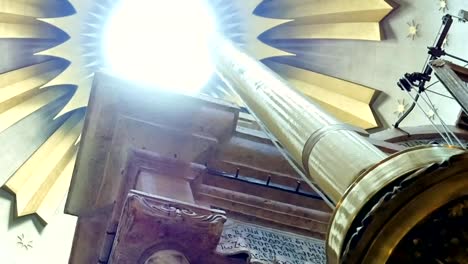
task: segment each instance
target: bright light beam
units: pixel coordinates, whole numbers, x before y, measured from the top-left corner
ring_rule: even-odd
[[[122,0],[111,15],[104,30],[103,49],[107,70],[122,78],[168,90],[175,90],[185,93],[196,93],[209,81],[214,72],[214,67],[212,63],[210,49],[210,42],[216,33],[217,29],[214,16],[208,4],[203,0]]]

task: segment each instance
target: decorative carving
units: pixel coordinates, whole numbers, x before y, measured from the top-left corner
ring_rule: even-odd
[[[32,242],[33,244],[33,241],[25,238],[25,236],[22,232],[22,234],[17,236],[18,239],[17,244],[17,245],[26,250],[32,249],[33,247]]]
[[[408,33],[407,37],[412,39],[413,40],[417,37],[419,36],[419,26],[421,25],[417,24],[413,19],[412,21],[407,23],[408,27]]]
[[[468,207],[468,196],[464,196],[441,207],[427,217],[412,228],[392,251],[387,263],[466,263],[460,260],[467,260],[468,254],[466,250],[468,243],[468,231],[466,227]],[[369,209],[357,218],[354,225],[350,230],[355,230],[348,234],[347,244],[343,251],[342,258],[352,263],[358,259],[360,253],[367,244],[365,233],[370,232],[376,228],[375,223],[381,221],[385,215],[393,214],[398,199],[412,191],[418,191],[413,187],[430,184],[427,180],[423,185],[423,175],[440,174],[459,157],[453,157],[449,160],[438,162],[427,165],[423,168],[411,172],[387,187],[378,199],[373,204],[369,205]]]
[[[395,114],[399,117],[403,115],[406,111],[408,106],[408,103],[403,99],[401,100],[397,100],[398,103],[397,108],[394,113]]]
[[[219,224],[223,225],[226,220],[225,216],[218,213],[208,214],[203,214],[198,213],[187,207],[179,203],[166,201],[162,201],[160,204],[155,203],[155,200],[150,200],[140,195],[136,194],[136,192],[129,193],[128,199],[137,199],[141,204],[146,206],[145,210],[153,216],[173,218],[176,221],[181,221],[195,223],[201,225],[208,225]]]
[[[445,12],[449,9],[448,4],[448,0],[438,0],[439,9],[440,11]]]
[[[143,263],[150,258],[156,252],[163,250],[175,250],[186,256],[193,263],[207,263],[203,260],[212,254],[219,241],[226,218],[221,211],[209,209],[160,197],[150,195],[136,191],[130,191],[124,206],[111,255],[111,263]]]
[[[249,255],[250,263],[276,263],[280,264],[311,263],[317,264],[326,263],[326,258],[324,244],[322,241],[294,234],[239,222],[231,221],[226,226],[221,237],[220,243],[218,245],[217,250],[220,254],[227,255],[233,255],[241,253],[245,253]]]
[[[352,254],[354,249],[359,242],[362,235],[366,230],[366,229],[371,222],[373,217],[387,208],[385,206],[396,196],[404,190],[404,186],[408,186],[415,176],[423,172],[420,170],[415,172],[412,172],[401,180],[397,182],[390,188],[388,192],[384,194],[368,212],[363,216],[361,221],[358,222],[361,224],[355,227],[355,232],[351,234],[346,247],[343,252],[343,259],[347,259]],[[428,169],[432,167],[428,167]]]

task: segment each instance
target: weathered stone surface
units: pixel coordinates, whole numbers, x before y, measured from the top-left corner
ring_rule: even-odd
[[[80,220],[73,247],[73,258],[70,263],[79,264],[100,261],[104,264],[111,254],[110,249],[114,242],[112,259],[121,263],[138,263],[132,260],[144,253],[155,253],[155,241],[172,241],[168,248],[187,254],[190,263],[245,263],[245,256],[227,258],[213,253],[217,243],[207,247],[197,239],[214,237],[210,230],[201,231],[199,226],[186,219],[169,215],[161,208],[149,206],[154,202],[153,195],[161,197],[172,204],[180,205],[202,215],[208,215],[211,211],[200,207],[220,209],[226,211],[229,218],[258,224],[263,226],[319,238],[324,238],[331,210],[300,178],[266,135],[245,115],[239,120],[239,108],[229,104],[205,98],[176,95],[154,90],[148,90],[98,73],[93,91],[70,193],[66,208],[67,212],[79,216]],[[88,257],[83,262],[79,256],[85,249]],[[161,237],[161,230],[176,233]],[[104,208],[114,208],[105,215],[100,213]],[[125,200],[132,189],[142,193],[133,192],[125,205]],[[127,230],[129,219],[133,219],[132,229]],[[187,247],[198,254],[194,255],[184,251]],[[185,219],[180,222],[172,223],[168,219]],[[172,248],[182,242],[184,248]],[[202,255],[206,258],[201,262],[197,262]],[[229,176],[237,172],[239,177]],[[145,199],[136,198],[138,194]],[[192,238],[186,234],[194,234]]]
[[[132,191],[128,196],[123,210],[111,255],[110,264],[126,264],[143,263],[155,253],[161,250],[175,250],[184,254],[191,263],[207,263],[210,252],[214,251],[219,241],[226,218],[222,211],[208,209],[155,196],[151,196],[140,192]]]
[[[249,255],[250,263],[269,263],[292,264],[326,264],[325,247],[323,241],[286,232],[271,229],[235,221],[228,221],[224,229],[217,251],[221,254],[229,255],[244,252]]]

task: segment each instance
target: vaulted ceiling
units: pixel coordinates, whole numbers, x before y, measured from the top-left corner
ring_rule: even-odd
[[[70,227],[74,221],[63,217],[59,211],[68,190],[88,99],[93,72],[102,67],[102,26],[118,0],[0,0],[0,49],[3,55],[0,64],[0,184],[16,195],[16,210],[8,210],[10,197],[0,192],[0,216],[7,220],[0,221],[1,248],[11,248],[17,240],[29,242],[28,233],[49,237],[45,240],[68,248],[73,233]],[[448,0],[448,10],[440,8],[441,0],[397,0],[391,1],[377,0],[276,0],[272,1],[250,0],[210,0],[226,36],[270,67],[343,121],[365,128],[388,127],[396,120],[398,100],[410,101],[394,84],[406,72],[418,71],[426,57],[425,47],[431,45],[439,29],[442,15],[448,12],[455,14],[461,9],[468,9],[467,0]],[[468,34],[468,26],[458,23],[450,34],[447,50],[466,58],[468,50],[465,39]],[[441,114],[453,123],[460,109],[452,100],[434,95],[433,99]],[[67,252],[57,252],[56,248],[45,244],[38,247],[36,256],[42,256],[51,263],[63,263],[68,257]],[[207,94],[241,103],[235,95],[215,79],[202,91]],[[422,112],[415,112],[402,124],[411,126],[429,123]],[[21,216],[35,214],[50,225],[42,232],[42,225],[36,225],[27,217],[13,220],[16,213]],[[408,22],[418,24],[418,35],[413,39],[408,37]],[[58,261],[52,261],[47,252],[53,251]],[[436,91],[444,93],[443,86],[434,86]]]
[[[0,4],[0,44],[7,55],[0,65],[0,142],[6,151],[0,154],[0,183],[16,195],[18,216],[37,213],[45,222],[53,215],[66,194],[72,171],[94,72],[102,67],[102,28],[118,0],[97,1],[33,0],[3,0]],[[358,0],[309,1],[299,0],[289,1],[210,0],[211,4],[220,21],[223,33],[255,57],[263,61],[278,73],[343,121],[365,128],[377,127],[378,123],[369,105],[377,92],[371,88],[323,74],[308,67],[309,60],[296,47],[298,43],[311,42],[310,51],[320,54],[320,47],[315,41],[323,39],[338,40],[381,41],[382,37],[380,22],[394,8],[383,0],[371,0],[363,2]],[[213,81],[204,88],[204,93],[230,100],[238,100],[220,81]],[[313,64],[321,64],[320,60],[316,60]]]

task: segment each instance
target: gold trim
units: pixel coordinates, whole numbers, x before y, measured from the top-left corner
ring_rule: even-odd
[[[453,164],[447,169],[443,171],[438,170],[434,173],[427,175],[430,178],[434,177],[441,178],[448,177],[416,197],[399,210],[397,214],[388,221],[375,238],[370,246],[362,263],[366,264],[377,263],[386,263],[391,256],[393,251],[408,232],[429,215],[446,204],[463,196],[468,195],[468,170],[467,155],[464,155],[464,159]]]
[[[317,143],[329,133],[332,132],[341,130],[348,131],[353,131],[364,136],[369,136],[368,132],[361,128],[354,127],[350,125],[346,124],[332,124],[323,127],[313,132],[307,140],[303,147],[302,156],[302,164],[306,173],[310,176],[309,163],[310,156],[313,150]]]
[[[406,174],[433,163],[437,162],[441,162],[455,155],[463,153],[463,149],[454,147],[438,146],[435,145],[412,148],[390,156],[373,166],[356,179],[356,180],[347,190],[338,204],[332,216],[332,221],[327,234],[327,245],[326,250],[329,263],[340,263],[346,236],[352,224],[362,208],[369,202],[371,198],[387,185]]]

